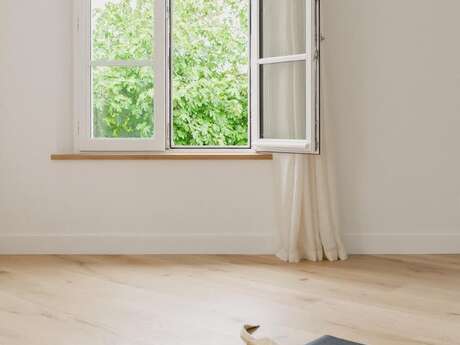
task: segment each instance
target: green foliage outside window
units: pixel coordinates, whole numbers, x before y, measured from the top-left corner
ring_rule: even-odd
[[[172,60],[172,72],[173,143],[177,145],[218,146],[248,145],[248,34],[249,30],[248,1],[242,0],[173,0]],[[154,83],[152,70],[148,67],[98,67],[93,69],[93,90],[94,132],[97,137],[135,137],[140,138],[151,137],[154,131],[152,120]],[[151,59],[153,55],[153,0],[108,0],[106,4],[93,10],[93,60],[140,60]]]

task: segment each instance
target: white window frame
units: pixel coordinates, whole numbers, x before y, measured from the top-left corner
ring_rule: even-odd
[[[256,151],[267,152],[319,154],[320,139],[319,134],[320,107],[319,100],[319,78],[320,37],[319,22],[320,0],[304,0],[307,2],[306,11],[306,53],[302,54],[295,54],[284,56],[262,58],[260,51],[260,0],[251,0],[252,11],[251,12],[251,49],[252,53],[251,58],[251,118],[253,131],[252,132],[253,141],[252,145]],[[306,64],[306,89],[312,92],[307,92],[306,99],[307,118],[306,125],[306,135],[307,139],[303,140],[285,139],[273,139],[261,138],[260,133],[261,126],[260,101],[260,67],[264,65],[291,62],[302,61]]]
[[[155,50],[154,57],[150,60],[113,61],[91,61],[91,0],[74,0],[74,99],[75,129],[74,146],[76,152],[105,151],[160,151],[173,150],[177,152],[194,151],[208,152],[217,151],[221,152],[250,151],[301,153],[319,154],[319,45],[320,41],[319,30],[319,0],[304,0],[312,4],[307,7],[306,41],[307,53],[267,58],[259,58],[259,8],[260,0],[250,0],[250,52],[250,107],[248,124],[249,128],[249,147],[212,147],[180,146],[170,148],[170,136],[172,131],[169,101],[171,96],[169,92],[170,61],[169,50],[170,0],[155,0],[154,28]],[[155,128],[153,137],[148,139],[132,138],[119,139],[113,138],[93,138],[92,134],[91,73],[92,66],[153,66],[155,80],[154,101],[155,110],[153,116]],[[275,139],[265,139],[260,137],[260,113],[259,102],[260,92],[259,75],[260,66],[267,64],[288,62],[304,60],[307,65],[306,81],[308,93],[306,99],[308,112],[306,116],[311,119],[306,125],[307,140]]]
[[[166,77],[167,73],[166,64],[166,0],[155,0],[154,20],[152,24],[154,28],[155,50],[154,55],[151,60],[133,60],[117,61],[113,60],[93,61],[91,55],[91,0],[74,0],[75,21],[74,64],[74,107],[76,126],[76,137],[74,143],[78,151],[165,151],[166,101]],[[154,110],[153,119],[155,128],[152,138],[93,138],[92,133],[92,86],[91,75],[93,66],[113,66],[134,67],[151,66],[154,71],[155,84],[154,97]]]

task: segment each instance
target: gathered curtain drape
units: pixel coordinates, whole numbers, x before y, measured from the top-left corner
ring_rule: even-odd
[[[347,255],[338,230],[335,204],[336,200],[335,194],[330,184],[330,173],[327,158],[327,149],[323,143],[322,154],[318,156],[289,154],[276,154],[274,159],[277,208],[278,232],[277,256],[281,259],[288,262],[297,262],[303,259],[318,261],[325,259],[332,261],[347,259]]]
[[[338,228],[336,213],[336,198],[334,188],[331,187],[332,176],[329,161],[330,157],[327,146],[328,138],[328,116],[325,96],[324,79],[322,79],[321,105],[321,155],[281,154],[274,154],[278,231],[278,257],[288,262],[297,262],[303,259],[318,261],[325,259],[332,261],[346,259],[347,255]],[[302,131],[305,125],[305,107],[299,106],[305,98],[298,93],[306,90],[299,87],[299,80],[305,76],[301,71],[302,66],[292,64],[292,68],[277,76],[276,92],[284,94],[283,101],[273,105],[278,115],[270,125],[270,132],[281,137],[297,137]],[[310,2],[306,0],[290,0],[288,1],[272,1],[274,8],[270,9],[279,21],[285,21],[284,25],[289,28],[288,34],[282,37],[278,28],[267,28],[269,37],[266,41],[280,51],[298,51],[305,40],[305,22],[298,13],[305,13],[305,8]],[[322,60],[322,73],[324,76],[324,64]]]

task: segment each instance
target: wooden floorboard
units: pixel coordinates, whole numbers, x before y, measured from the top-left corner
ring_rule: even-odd
[[[260,335],[273,337],[280,345],[301,345],[324,334],[329,334],[372,345],[456,345],[460,344],[460,256],[354,256],[348,261],[336,263],[306,263],[287,265],[272,257],[246,256],[0,256],[0,345],[214,345],[240,345],[239,330],[244,323],[262,324]]]

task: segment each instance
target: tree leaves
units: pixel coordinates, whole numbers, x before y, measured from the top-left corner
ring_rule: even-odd
[[[249,6],[247,0],[173,0],[172,59],[172,88],[173,140],[176,145],[221,146],[248,145],[248,58]],[[93,69],[93,88],[94,130],[97,137],[151,137],[155,128],[152,122],[154,81],[152,68],[147,67],[105,67]],[[153,0],[118,0],[107,2],[105,7],[93,11],[93,59],[129,60],[134,59],[150,59],[153,55]]]

